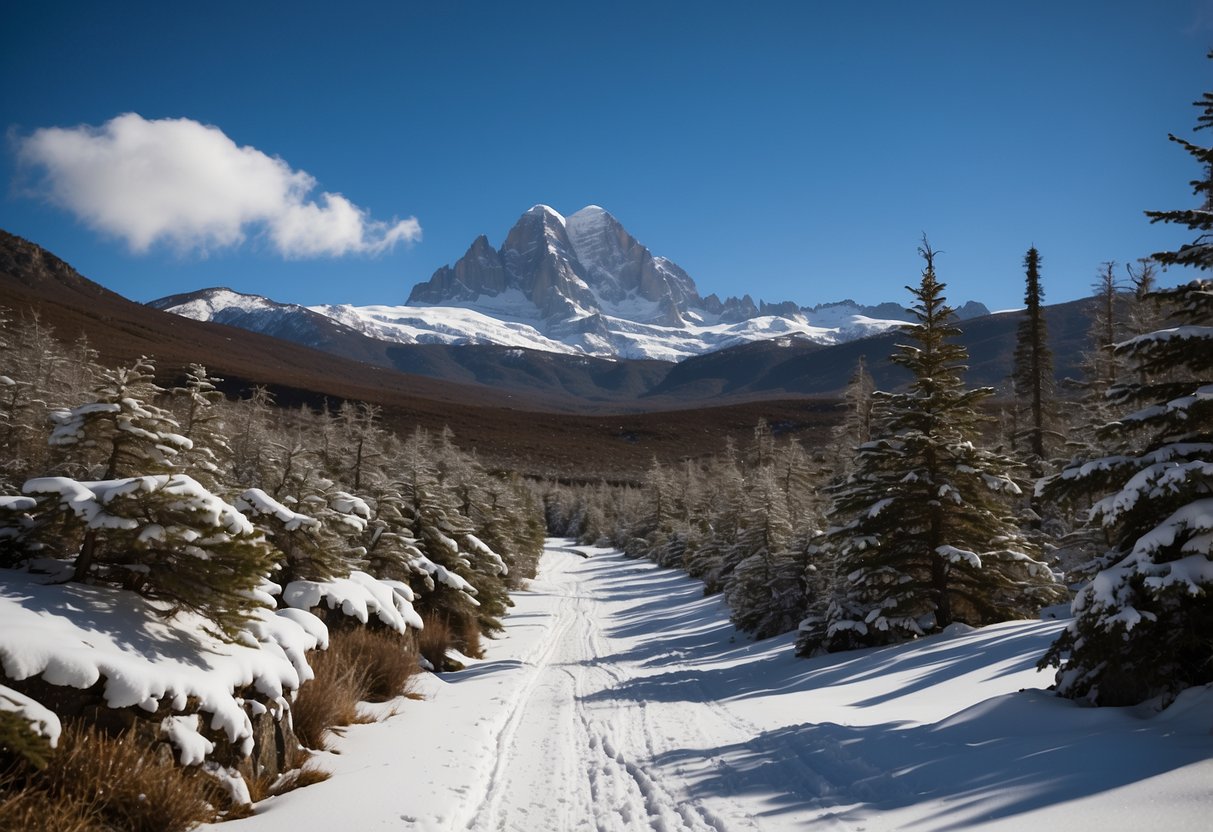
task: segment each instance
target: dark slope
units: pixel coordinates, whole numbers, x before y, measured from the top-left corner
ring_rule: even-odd
[[[777,396],[837,394],[846,385],[860,358],[864,357],[879,389],[894,389],[910,380],[908,374],[888,359],[898,345],[906,340],[899,330],[842,344],[823,347],[799,340],[783,345],[783,338],[773,342],[757,342],[690,359],[679,364],[649,393],[654,398],[692,399],[708,393],[751,399]],[[1012,366],[1017,327],[1023,312],[1006,312],[963,321],[961,340],[971,355],[965,381],[972,386],[990,386],[1005,394]],[[1080,357],[1088,347],[1089,299],[1048,306],[1045,310],[1056,374],[1059,379],[1080,376]]]

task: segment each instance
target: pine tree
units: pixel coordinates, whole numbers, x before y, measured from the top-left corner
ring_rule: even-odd
[[[1058,693],[1103,704],[1128,704],[1213,681],[1213,281],[1201,280],[1146,296],[1167,305],[1174,326],[1131,338],[1115,347],[1117,354],[1133,361],[1137,374],[1109,391],[1112,403],[1130,411],[1099,431],[1105,454],[1074,464],[1038,486],[1045,498],[1068,498],[1103,495],[1092,507],[1090,523],[1108,533],[1112,544],[1101,560],[1103,567],[1072,604],[1076,616],[1040,664],[1058,666]],[[1205,177],[1192,183],[1202,208],[1145,212],[1152,222],[1177,223],[1200,233],[1192,243],[1153,256],[1160,264],[1213,268],[1213,211],[1213,150],[1170,136],[1200,162]],[[1201,109],[1197,129],[1213,128],[1213,93],[1206,93],[1195,105]]]
[[[1179,250],[1155,253],[1152,258],[1163,266],[1179,265],[1190,266],[1203,270],[1213,267],[1213,146],[1203,147],[1170,133],[1168,138],[1178,144],[1200,164],[1203,177],[1190,183],[1201,207],[1166,211],[1145,211],[1152,224],[1160,222],[1182,225],[1193,231],[1199,232],[1195,240],[1180,246]],[[1205,92],[1199,101],[1192,103],[1201,110],[1195,130],[1213,129],[1213,92]],[[1207,56],[1213,58],[1213,50]]]
[[[854,449],[872,439],[874,397],[876,385],[868,369],[865,356],[860,356],[855,369],[844,391],[842,405],[846,411],[842,421],[833,432],[834,441],[831,450],[831,465],[834,475],[843,475],[851,461]]]
[[[49,438],[49,445],[64,450],[66,470],[81,477],[107,480],[122,477],[172,471],[180,453],[190,448],[192,443],[178,432],[180,428],[169,412],[152,404],[151,400],[166,392],[154,383],[154,365],[145,357],[128,366],[103,372],[92,401],[76,407],[54,411],[51,415],[54,426]]]
[[[187,609],[208,617],[220,634],[234,639],[257,606],[251,592],[273,567],[273,550],[243,514],[181,470],[183,455],[193,452],[196,445],[178,432],[180,427],[167,411],[145,401],[163,391],[152,382],[152,365],[143,358],[130,367],[104,373],[92,401],[53,413],[55,425],[48,440],[60,450],[62,470],[78,471],[89,480],[55,476],[29,479],[22,488],[37,504],[28,511],[33,523],[22,534],[44,554],[74,558],[73,579],[125,588],[164,603],[169,613]]]
[[[1057,688],[1062,695],[1107,704],[1127,704],[1213,680],[1213,292],[1213,281],[1204,280],[1156,293],[1160,299],[1175,302],[1174,327],[1139,336],[1117,345],[1117,353],[1132,359],[1144,374],[1181,368],[1184,373],[1153,381],[1127,381],[1112,390],[1113,401],[1131,411],[1100,429],[1107,455],[1077,462],[1038,486],[1044,499],[1069,499],[1102,494],[1091,510],[1090,524],[1111,535],[1112,545],[1100,561],[1104,567],[1073,601],[1075,618],[1041,663],[1058,665]]]
[[[171,390],[177,411],[182,435],[190,440],[191,446],[182,453],[180,462],[194,478],[216,493],[223,490],[226,473],[232,454],[219,404],[225,399],[216,385],[223,380],[209,376],[205,367],[198,364],[191,364],[183,383]]]
[[[725,450],[711,462],[707,478],[713,485],[708,491],[709,501],[706,506],[706,513],[709,518],[709,527],[700,546],[688,557],[688,573],[703,580],[705,594],[713,594],[722,591],[726,577],[738,560],[729,556],[735,554],[738,535],[743,526],[742,509],[744,502],[744,480],[737,461],[736,450],[731,440],[726,440]]]
[[[1051,455],[1052,441],[1056,434],[1052,426],[1053,378],[1053,358],[1048,343],[1047,327],[1042,306],[1043,294],[1039,272],[1041,260],[1038,251],[1033,247],[1028,250],[1024,260],[1026,278],[1024,319],[1019,322],[1012,377],[1015,399],[1025,414],[1018,420],[1021,427],[1015,439],[1024,446],[1028,473],[1034,480],[1044,475],[1047,462]],[[1039,518],[1040,506],[1033,501],[1032,509]]]
[[[802,577],[786,568],[793,531],[788,514],[786,496],[780,487],[773,464],[758,467],[748,485],[744,511],[744,524],[734,548],[740,560],[728,576],[724,588],[725,599],[730,609],[730,617],[738,629],[748,631],[761,638],[776,634],[794,625],[799,618],[799,611],[791,615],[791,621],[786,621],[781,614],[788,601],[785,595],[803,593]],[[777,606],[774,599],[778,596],[781,603]],[[790,578],[792,586],[785,584]]]
[[[975,446],[981,420],[976,406],[993,391],[986,388],[966,390],[960,377],[968,354],[954,339],[959,333],[935,272],[935,254],[925,242],[920,251],[925,263],[920,287],[914,288],[916,324],[906,329],[913,344],[900,346],[891,359],[914,374],[907,392],[877,395],[876,439],[858,448],[855,467],[847,481],[836,489],[829,519],[828,541],[838,559],[837,571],[842,583],[817,632],[806,635],[804,651],[845,649],[866,644],[880,644],[939,631],[956,620],[975,626],[1026,615],[1063,594],[1046,566],[1032,558],[1004,506],[1004,497],[1020,493],[1007,472],[1012,462]]]

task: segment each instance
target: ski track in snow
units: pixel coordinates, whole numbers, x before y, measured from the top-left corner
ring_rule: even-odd
[[[483,785],[479,802],[466,822],[459,818],[451,827],[472,830],[595,830],[599,832],[646,829],[668,832],[721,832],[764,829],[763,819],[754,816],[752,807],[715,799],[710,806],[688,794],[683,783],[709,766],[713,779],[742,788],[748,776],[725,757],[677,762],[658,772],[653,762],[689,746],[743,745],[763,730],[731,710],[700,682],[692,679],[688,702],[648,702],[628,695],[614,696],[636,672],[613,659],[620,654],[604,632],[637,605],[616,608],[588,561],[556,549],[539,581],[559,595],[550,632],[523,661],[531,675],[519,688],[495,742],[495,765]],[[862,780],[881,772],[841,746],[806,748],[788,737],[777,742],[783,765],[779,784],[802,799],[829,797],[833,802],[854,785],[835,782],[811,765],[813,756],[829,761],[829,771],[856,775],[850,780],[862,790]],[[598,557],[600,563],[654,568],[649,564],[611,555]],[[819,828],[851,828],[824,815],[816,818]]]
[[[418,679],[428,702],[398,701],[369,709],[398,714],[378,724],[352,726],[319,761],[333,780],[260,804],[254,817],[209,828],[214,832],[278,832],[307,828],[496,832],[764,832],[808,828],[841,832],[1024,828],[1117,829],[1165,823],[1172,830],[1201,829],[1213,802],[1206,786],[1213,771],[1209,717],[1213,691],[1195,692],[1186,707],[1151,720],[1125,709],[1085,709],[1040,692],[1015,693],[1049,683],[1033,666],[1062,622],[1010,622],[952,638],[935,637],[904,645],[807,660],[791,656],[791,635],[753,644],[733,630],[720,597],[704,598],[699,581],[614,552],[550,539],[536,579],[516,597],[504,638],[486,642],[486,658],[459,672]],[[1082,770],[1088,760],[1118,760],[1114,768]]]
[[[643,768],[652,760],[657,739],[643,702],[624,702],[609,706],[591,704],[586,698],[610,689],[627,678],[625,671],[603,658],[611,654],[600,629],[604,618],[599,599],[587,593],[586,580],[574,567],[585,561],[566,556],[542,578],[565,594],[556,605],[551,632],[525,660],[531,676],[519,689],[495,743],[496,761],[480,803],[465,826],[470,830],[620,830],[646,828],[668,832],[722,832],[727,828],[719,819],[679,794],[673,794]]]

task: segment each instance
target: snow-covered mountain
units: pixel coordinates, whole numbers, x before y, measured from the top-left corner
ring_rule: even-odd
[[[823,344],[839,343],[883,331],[913,317],[895,302],[866,308],[849,300],[803,308],[792,302],[756,304],[749,295],[721,300],[715,295],[701,296],[691,276],[671,260],[655,256],[604,209],[590,205],[566,218],[547,205],[535,205],[521,216],[496,250],[482,234],[453,266],[443,266],[427,282],[416,284],[404,306],[327,305],[304,308],[218,288],[154,301],[151,305],[199,320],[214,320],[269,334],[293,331],[295,341],[306,330],[322,330],[317,314],[374,338],[401,343],[490,344],[609,357],[679,360],[751,341],[795,335]],[[983,305],[971,302],[960,309],[963,318],[989,314]]]

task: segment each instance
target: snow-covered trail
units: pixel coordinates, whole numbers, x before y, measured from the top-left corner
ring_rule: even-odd
[[[646,701],[612,695],[632,674],[614,659],[618,654],[603,631],[613,623],[612,607],[619,604],[619,594],[611,592],[600,563],[590,564],[571,550],[552,549],[537,582],[558,596],[548,634],[525,659],[529,678],[520,686],[495,745],[495,764],[466,825],[467,829],[546,830],[623,830],[648,828],[700,832],[727,828],[724,822],[686,795],[683,782],[656,777],[646,769],[658,755],[672,751],[672,721],[662,718],[659,731]],[[730,724],[713,725],[712,737],[719,737],[723,731],[742,741],[746,736]],[[679,722],[679,740],[696,723]],[[718,722],[713,711],[696,719]]]
[[[699,581],[613,552],[551,540],[535,581],[516,597],[503,638],[486,643],[486,658],[457,673],[421,677],[425,702],[402,700],[383,708],[397,714],[381,723],[351,727],[319,764],[333,772],[332,780],[262,804],[256,816],[215,828],[235,832],[323,828],[371,829],[568,831],[663,830],[915,830],[1044,828],[1095,829],[1144,828],[1201,829],[1213,804],[1213,691],[1199,690],[1156,718],[1128,709],[1084,709],[1032,689],[1049,683],[1033,666],[1061,625],[1055,622],[1015,622],[894,647],[804,660],[793,657],[789,636],[753,644],[733,631],[720,598],[704,598]]]

